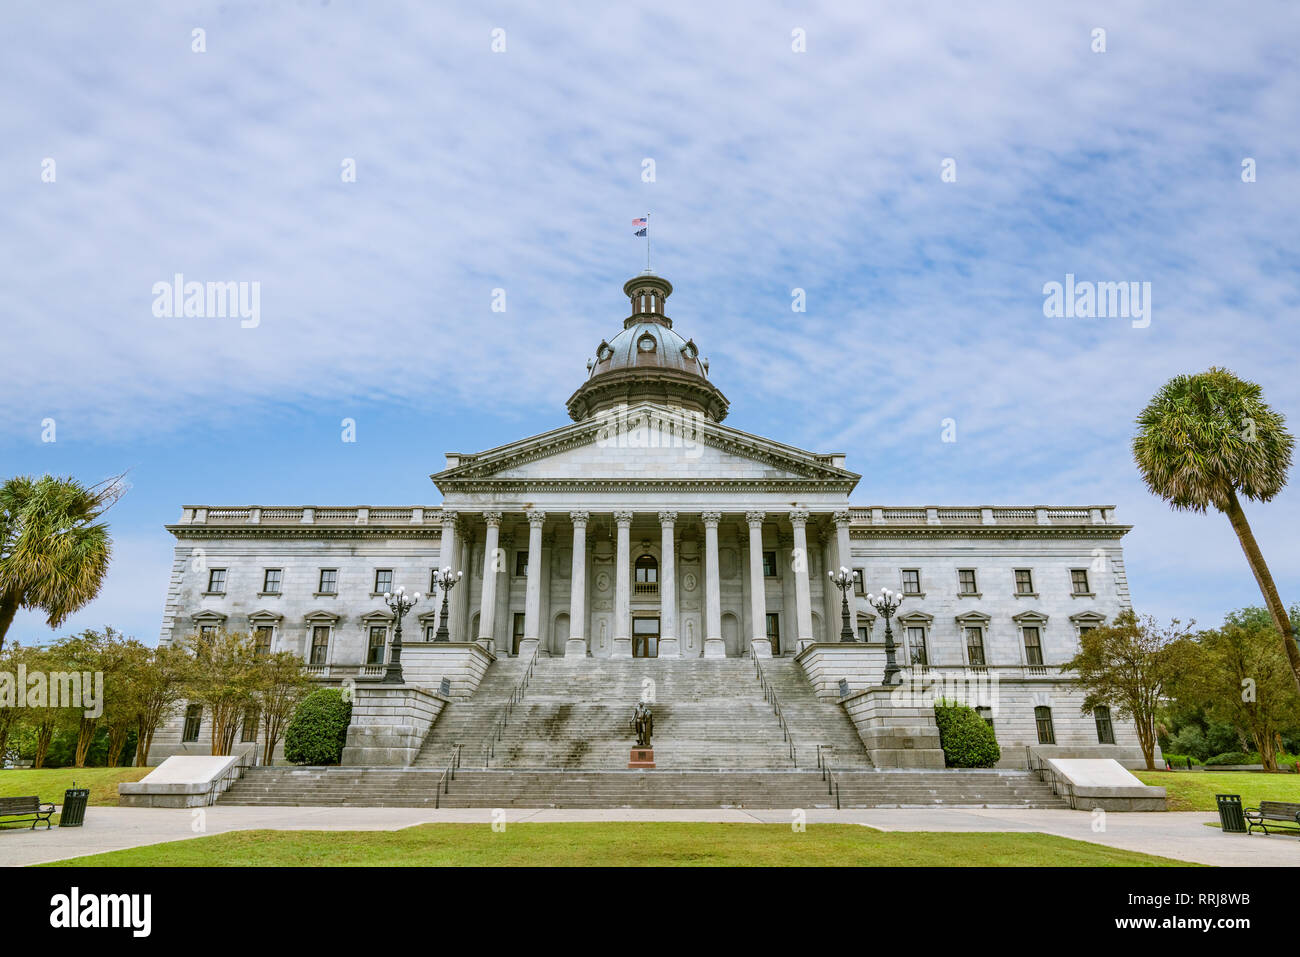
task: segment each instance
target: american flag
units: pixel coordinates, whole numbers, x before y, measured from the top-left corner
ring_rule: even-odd
[[[646,237],[648,228],[648,217],[634,219],[633,224],[635,230],[634,235],[640,237]]]

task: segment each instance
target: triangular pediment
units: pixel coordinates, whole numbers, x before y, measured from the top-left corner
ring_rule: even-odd
[[[590,480],[683,482],[738,481],[853,486],[860,477],[836,464],[834,456],[811,453],[650,403],[611,415],[580,422],[477,454],[450,456],[455,464],[431,477],[442,490],[473,484],[586,481]]]

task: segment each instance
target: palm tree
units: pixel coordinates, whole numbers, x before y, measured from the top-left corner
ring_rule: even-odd
[[[107,526],[98,519],[126,490],[121,476],[88,487],[70,477],[61,479],[46,475],[38,479],[28,476],[13,477],[0,485],[0,648],[19,607],[46,612],[48,626],[55,628],[98,594],[108,566],[111,549]]]
[[[1266,503],[1278,494],[1285,485],[1295,440],[1285,429],[1285,418],[1263,402],[1260,385],[1241,379],[1226,369],[1213,367],[1204,373],[1174,377],[1161,388],[1137,419],[1139,429],[1133,441],[1134,458],[1148,488],[1176,509],[1205,512],[1210,505],[1228,516],[1282,639],[1296,683],[1300,688],[1300,653],[1291,622],[1237,496]]]

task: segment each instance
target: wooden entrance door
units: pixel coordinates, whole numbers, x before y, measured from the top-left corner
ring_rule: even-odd
[[[632,649],[633,657],[653,658],[658,656],[658,644],[660,629],[660,619],[656,617],[639,617],[633,619]]]

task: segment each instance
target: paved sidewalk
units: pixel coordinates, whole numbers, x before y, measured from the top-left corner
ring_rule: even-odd
[[[1107,814],[1096,831],[1092,813],[1065,810],[916,808],[910,809],[807,810],[807,823],[857,823],[887,831],[1041,832],[1191,862],[1216,865],[1300,866],[1300,839],[1293,836],[1227,835],[1204,825],[1218,816],[1208,812],[1144,812]],[[199,810],[91,807],[82,828],[0,830],[0,865],[20,866],[237,830],[261,829],[300,830],[396,830],[424,823],[492,823],[492,809],[459,809],[218,806]],[[507,822],[680,821],[789,824],[793,812],[786,810],[695,809],[665,810],[621,809],[519,809],[506,811]]]

